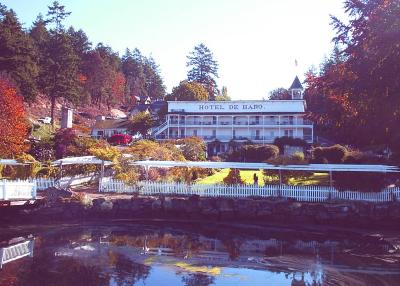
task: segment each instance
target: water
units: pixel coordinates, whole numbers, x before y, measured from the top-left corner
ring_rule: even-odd
[[[386,235],[368,234],[356,231],[320,230],[303,230],[286,228],[224,225],[156,222],[113,222],[107,224],[43,226],[33,226],[0,228],[0,253],[5,261],[0,272],[0,285],[54,285],[58,286],[71,285],[185,285],[189,286],[228,285],[292,285],[400,285],[400,233]]]

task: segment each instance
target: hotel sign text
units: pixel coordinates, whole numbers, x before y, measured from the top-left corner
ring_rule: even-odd
[[[261,104],[200,104],[202,105],[198,105],[198,110],[201,111],[223,111],[221,110],[228,111],[260,111],[264,109],[264,106]]]

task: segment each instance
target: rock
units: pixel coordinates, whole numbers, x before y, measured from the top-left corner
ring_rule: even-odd
[[[235,214],[234,201],[233,199],[227,198],[221,198],[217,200],[217,204],[219,211],[219,216],[222,220],[223,219],[233,218]]]
[[[161,199],[157,199],[153,201],[151,207],[151,208],[153,211],[157,211],[161,210],[163,206],[163,201],[162,203]]]
[[[107,200],[103,202],[100,205],[100,210],[104,212],[111,211],[113,208],[113,202],[111,200]]]
[[[47,202],[53,203],[57,201],[61,198],[71,198],[73,194],[73,192],[72,191],[68,189],[64,189],[56,187],[50,187],[40,192],[41,195],[45,198]]]
[[[239,218],[253,218],[257,217],[257,212],[259,208],[258,203],[256,200],[248,199],[243,198],[245,199],[238,199],[234,201],[235,203],[236,217]]]

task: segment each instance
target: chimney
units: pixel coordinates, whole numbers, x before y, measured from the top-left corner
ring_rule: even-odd
[[[69,108],[65,107],[62,107],[61,120],[61,128],[72,128],[73,116],[73,110]]]

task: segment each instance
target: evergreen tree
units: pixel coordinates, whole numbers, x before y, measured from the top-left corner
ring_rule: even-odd
[[[55,25],[55,29],[51,29],[49,33],[49,38],[44,53],[45,53],[44,58],[45,60],[41,68],[40,84],[42,91],[51,99],[51,113],[52,123],[54,127],[54,111],[57,98],[63,98],[68,100],[77,101],[80,94],[81,86],[78,80],[79,70],[79,58],[75,53],[71,37],[69,35],[64,29],[61,21],[67,17],[71,12],[65,12],[64,7],[59,5],[56,0],[49,9],[47,23],[52,23]]]
[[[7,72],[17,84],[18,87],[26,101],[33,101],[37,92],[36,79],[37,81],[38,69],[37,64],[35,59],[37,56],[33,41],[27,33],[22,28],[14,12],[10,10],[0,4],[0,70]]]
[[[83,30],[79,30],[77,31],[72,27],[70,27],[67,32],[71,40],[71,43],[74,51],[76,55],[79,59],[79,62],[80,72],[83,73],[84,66],[85,62],[84,61],[87,54],[91,49],[91,43],[88,39],[87,35],[85,34]]]
[[[99,43],[94,50],[88,53],[86,57],[85,68],[85,72],[87,75],[86,89],[91,96],[92,102],[98,104],[100,108],[101,103],[106,103],[109,108],[113,104],[121,100],[118,90],[120,89],[120,85],[125,83],[125,79],[119,71],[119,59],[117,54],[113,52],[111,48]]]
[[[191,67],[187,75],[189,81],[195,81],[203,85],[207,91],[209,95],[209,100],[214,100],[218,90],[215,78],[218,78],[218,63],[213,58],[213,53],[202,43],[197,46],[195,46],[194,50],[187,57],[187,67]]]
[[[134,53],[131,53],[128,48],[126,52],[122,59],[122,70],[125,76],[126,80],[126,97],[127,101],[131,103],[135,102],[135,98],[147,96],[148,94],[146,88],[146,77],[143,68],[142,61],[142,57],[139,50],[135,49]]]
[[[159,66],[157,65],[152,57],[148,57],[150,58],[145,58],[143,64],[143,71],[146,79],[146,83],[145,85],[148,96],[153,100],[162,100],[165,96],[165,87],[162,79],[159,72]]]
[[[48,10],[49,9],[47,14],[48,18],[45,23],[49,23],[54,24],[55,28],[56,31],[61,32],[64,28],[62,22],[63,20],[71,14],[71,12],[66,12],[65,10],[65,6],[61,5],[60,5],[58,1],[54,1],[52,5],[53,6],[48,6]]]

